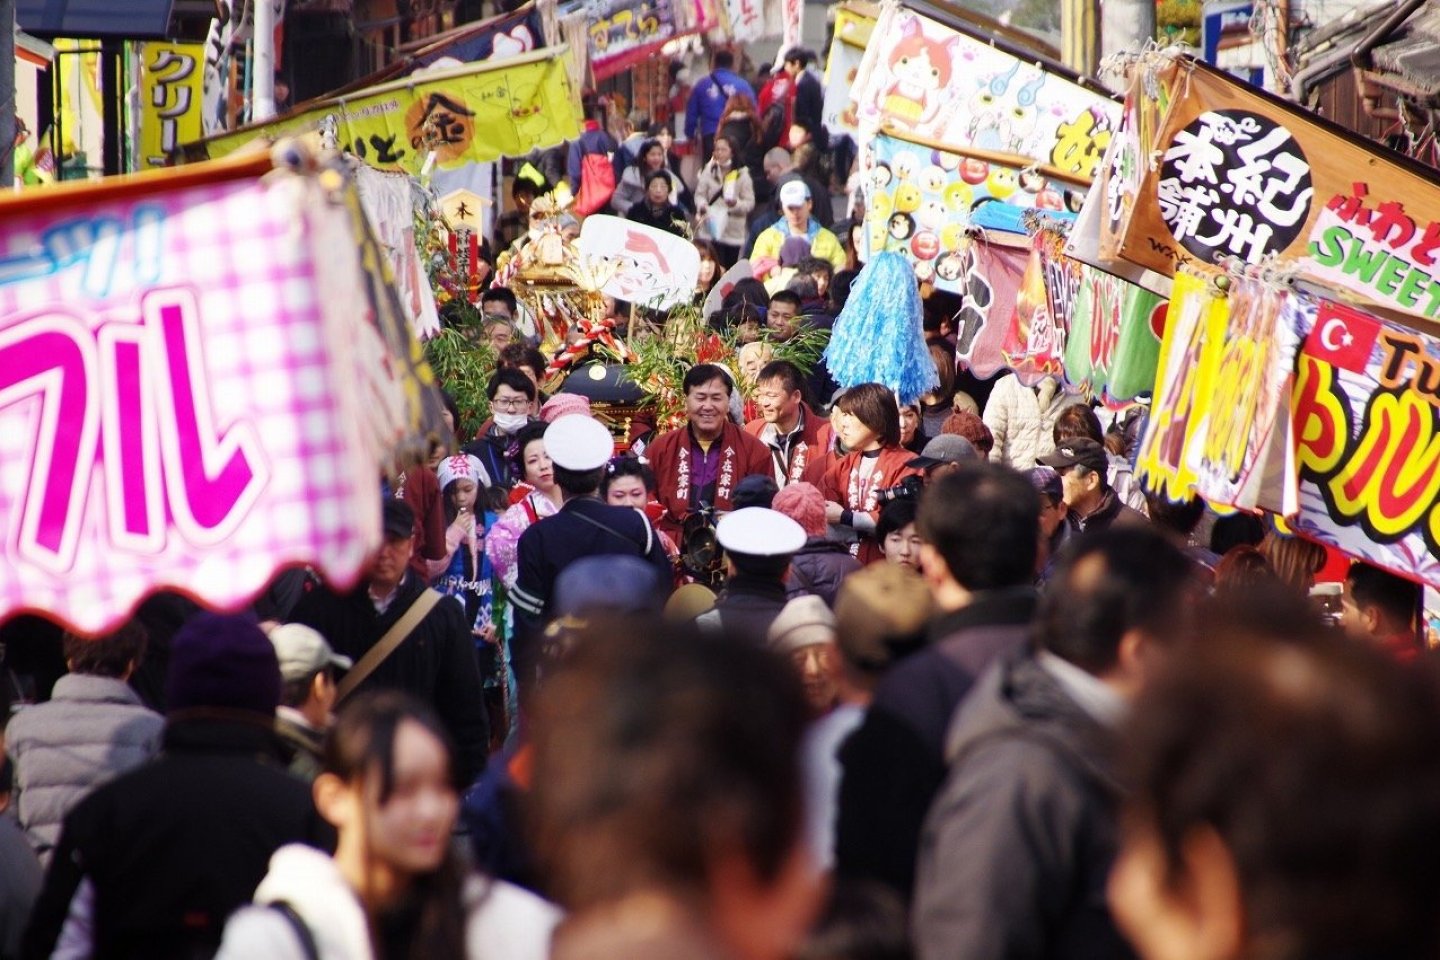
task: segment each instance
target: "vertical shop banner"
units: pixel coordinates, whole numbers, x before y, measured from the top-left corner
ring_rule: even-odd
[[[763,39],[766,35],[765,4],[769,0],[726,0],[724,9],[729,25],[731,37],[736,43],[750,43]]]
[[[886,7],[876,24],[856,82],[855,97],[861,130],[891,129],[925,139],[1025,157],[1087,179],[1094,177],[1120,116],[1120,104],[1099,91],[1084,87],[990,45],[986,40],[953,29],[895,5]]]
[[[1146,166],[1132,218],[1125,228],[1120,252],[1127,260],[1160,272],[1173,272],[1178,264],[1215,265],[1228,256],[1253,264],[1269,256],[1299,261],[1305,275],[1352,291],[1376,303],[1433,318],[1440,317],[1440,194],[1435,188],[1433,171],[1377,145],[1369,144],[1297,106],[1281,101],[1201,64],[1182,59],[1170,83],[1172,102],[1151,149],[1158,161]]]
[[[979,238],[967,242],[959,259],[961,291],[965,300],[955,319],[957,334],[957,361],[981,379],[988,379],[1007,367],[1004,346],[1016,308],[1029,260],[1028,246],[996,244]]]
[[[1440,587],[1440,413],[1437,409],[1437,386],[1440,382],[1440,343],[1433,337],[1336,303],[1292,295],[1283,316],[1281,349],[1294,351],[1294,385],[1290,402],[1290,450],[1298,477],[1298,500],[1290,505],[1289,522],[1297,532],[1401,575]]]
[[[1078,392],[1118,406],[1153,388],[1167,312],[1167,301],[1155,293],[1086,265],[1081,270],[1075,305],[1071,312],[1064,361],[1067,382]]]
[[[842,132],[854,136],[858,133],[857,116],[853,92],[867,45],[870,41],[876,20],[841,5],[836,10],[833,40],[826,63],[824,78],[825,89],[823,121],[832,134]]]
[[[1203,439],[1203,425],[1210,412],[1219,352],[1215,346],[1223,344],[1230,304],[1203,278],[1184,270],[1176,274],[1160,350],[1160,356],[1152,397],[1151,412],[1138,458],[1136,477],[1149,489],[1175,502],[1193,496],[1198,478],[1199,444]]]
[[[251,600],[281,564],[314,563],[339,585],[354,583],[379,536],[378,472],[420,418],[420,394],[434,389],[409,375],[417,347],[394,316],[393,300],[352,190],[326,190],[317,177],[269,172],[268,161],[252,161],[104,186],[56,187],[43,202],[0,202],[0,530],[0,618],[19,610],[42,611],[81,631],[100,632],[123,620],[146,594],[174,587],[213,607],[232,609]]]
[[[419,174],[433,151],[439,171],[449,170],[480,162],[525,155],[537,147],[552,147],[579,135],[579,103],[566,69],[564,47],[553,47],[505,60],[493,60],[385,84],[340,98],[314,102],[293,114],[199,142],[186,152],[212,158],[223,157],[259,137],[275,138],[313,132],[333,118],[341,147],[375,168]]]
[[[899,252],[909,259],[919,279],[949,292],[962,292],[965,255],[963,248],[966,232],[982,210],[992,214],[1002,208],[1007,214],[1005,230],[1021,231],[1020,216],[1029,209],[1068,215],[1067,206],[1079,207],[1083,195],[1041,175],[995,165],[882,134],[871,139],[867,168],[864,260],[869,260],[882,251]]]
[[[166,166],[179,146],[202,136],[202,68],[204,52],[203,44],[147,43],[139,45],[140,66],[139,141],[138,166],[143,169]]]

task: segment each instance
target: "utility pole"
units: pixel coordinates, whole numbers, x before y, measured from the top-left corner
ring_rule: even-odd
[[[17,110],[15,79],[15,37],[16,25],[14,0],[0,0],[0,189],[9,190],[14,182],[14,159]],[[39,132],[33,132],[33,136],[39,137]]]
[[[273,0],[253,0],[254,5],[253,36],[252,42],[253,58],[250,122],[262,122],[275,116],[276,110],[274,91],[275,57],[274,43],[275,21]]]

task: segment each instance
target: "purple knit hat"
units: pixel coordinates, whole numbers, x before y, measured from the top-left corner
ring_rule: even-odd
[[[168,714],[191,709],[214,708],[245,711],[272,717],[281,699],[281,674],[274,646],[252,617],[203,613],[188,621],[172,638],[166,685],[166,707]]]

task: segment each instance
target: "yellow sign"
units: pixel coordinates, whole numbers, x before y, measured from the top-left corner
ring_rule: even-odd
[[[168,165],[166,160],[180,145],[197,139],[202,133],[201,99],[204,44],[158,43],[142,44],[139,116],[139,142],[135,165],[138,170]]]
[[[525,155],[538,147],[550,147],[580,136],[579,94],[571,86],[565,64],[566,47],[551,47],[506,60],[492,60],[376,86],[345,97],[315,101],[287,116],[200,141],[187,151],[191,159],[219,158],[260,137],[275,138],[317,131],[333,116],[339,146],[374,167],[419,174],[432,152],[440,169]]]

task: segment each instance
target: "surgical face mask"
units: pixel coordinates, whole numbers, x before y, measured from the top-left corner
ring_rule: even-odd
[[[493,419],[495,424],[503,433],[512,434],[517,432],[527,424],[529,419],[525,413],[514,413],[494,412]]]

